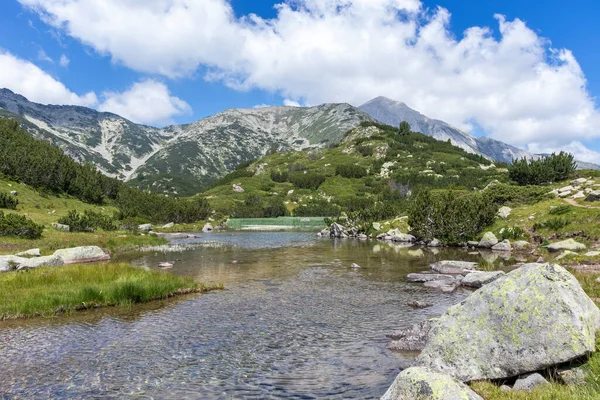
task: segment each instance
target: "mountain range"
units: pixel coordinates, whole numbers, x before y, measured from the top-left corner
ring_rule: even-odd
[[[347,131],[355,127],[362,121],[375,121],[396,126],[402,121],[409,122],[413,130],[444,141],[448,140],[469,152],[483,155],[494,160],[510,162],[515,158],[536,156],[504,143],[488,138],[476,138],[442,121],[428,118],[404,104],[384,97],[378,97],[357,108],[349,104],[324,104],[313,107],[268,107],[248,109],[230,109],[190,124],[176,125],[158,128],[134,123],[118,115],[78,106],[44,105],[32,102],[8,89],[0,89],[0,116],[17,119],[31,135],[48,140],[78,161],[93,163],[105,173],[125,180],[136,186],[157,192],[184,195],[195,194],[242,163],[275,151],[315,149],[339,143]]]

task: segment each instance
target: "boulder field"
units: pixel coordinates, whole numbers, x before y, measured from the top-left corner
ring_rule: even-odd
[[[546,264],[527,264],[509,273],[501,276],[477,290],[460,303],[452,307],[440,317],[417,325],[406,332],[395,333],[394,339],[412,338],[412,349],[422,346],[422,351],[415,361],[415,367],[404,371],[399,375],[382,399],[476,399],[481,398],[459,382],[503,379],[519,377],[576,360],[595,351],[595,338],[600,326],[600,311],[583,290],[574,276],[561,266]],[[446,391],[447,397],[440,395]]]

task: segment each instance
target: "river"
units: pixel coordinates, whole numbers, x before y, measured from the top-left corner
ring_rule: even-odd
[[[168,272],[192,277],[200,282],[218,282],[226,285],[223,291],[121,309],[101,309],[53,319],[0,322],[0,398],[45,399],[49,398],[228,399],[317,399],[379,398],[400,370],[415,355],[388,351],[386,333],[442,313],[471,293],[463,289],[447,294],[406,282],[405,277],[408,273],[426,270],[429,263],[443,259],[479,260],[478,256],[456,250],[420,249],[370,241],[318,239],[309,233],[225,233],[201,234],[201,238],[178,240],[173,243],[197,246],[181,252],[149,252],[128,256],[133,265],[157,270],[159,262],[174,261],[174,268]],[[407,303],[415,300],[433,303],[433,307],[421,310],[410,308]],[[360,269],[349,268],[352,263],[360,265]]]

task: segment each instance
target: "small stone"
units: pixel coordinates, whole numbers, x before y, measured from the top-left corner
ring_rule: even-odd
[[[166,229],[173,228],[175,224],[173,222],[169,222],[171,223],[168,223],[162,226],[163,229]]]
[[[513,389],[510,386],[506,385],[502,385],[501,387],[500,385],[500,390],[505,391],[509,391]]]
[[[213,226],[209,223],[206,223],[203,228],[202,231],[206,233],[206,232],[210,232],[214,230]]]
[[[584,256],[589,257],[595,257],[600,255],[600,252],[598,251],[592,251],[585,253]]]
[[[387,336],[394,341],[388,345],[388,348],[392,350],[413,351],[418,351],[423,349],[428,339],[433,320],[427,320],[414,324],[407,328],[398,330],[387,335]]]
[[[234,184],[232,185],[232,189],[234,192],[241,193],[245,192],[245,191],[240,185]]]
[[[584,370],[580,368],[575,368],[571,369],[564,369],[558,371],[558,377],[565,385],[570,386],[579,386],[585,384],[586,380],[586,374]]]
[[[578,253],[567,250],[566,249],[563,253],[556,257],[555,260],[557,261],[564,258],[569,256],[572,255],[577,255]]]
[[[169,262],[163,262],[159,264],[159,267],[162,269],[169,269],[174,267],[173,263]]]
[[[355,263],[352,263],[351,266],[352,269],[358,269],[362,268],[361,266]]]
[[[51,224],[53,228],[59,231],[68,232],[70,231],[70,226],[62,224],[57,223],[53,223]]]
[[[536,387],[542,385],[550,383],[543,377],[538,373],[534,373],[529,375],[528,375],[518,379],[513,386],[513,390],[530,391]]]
[[[450,282],[454,282],[455,280],[454,276],[449,275],[429,273],[412,273],[407,276],[407,280],[411,282],[415,282],[422,283],[430,281],[442,281],[444,280]]]
[[[413,308],[420,309],[428,308],[434,306],[432,305],[434,304],[425,302],[417,301],[412,301],[408,303],[407,304],[407,305]]]
[[[429,288],[438,289],[446,293],[450,293],[456,290],[456,285],[446,280],[438,280],[436,281],[429,281],[424,283],[424,286]]]
[[[500,218],[505,219],[509,217],[512,211],[513,210],[509,207],[504,206],[499,209],[497,215]]]
[[[505,240],[501,242],[496,244],[497,245],[492,246],[492,250],[497,251],[511,251],[512,249],[511,245],[509,240]]]
[[[442,245],[442,243],[437,239],[433,239],[432,241],[428,243],[428,246],[431,247],[441,247]]]
[[[526,249],[530,247],[530,243],[526,241],[521,240],[513,243],[513,248],[516,250],[521,250]]]

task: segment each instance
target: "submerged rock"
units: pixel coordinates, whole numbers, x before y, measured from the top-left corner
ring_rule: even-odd
[[[518,379],[513,386],[513,390],[530,391],[538,386],[550,383],[546,379],[538,373],[534,373]]]
[[[419,351],[423,349],[429,337],[429,333],[433,319],[429,319],[413,325],[408,328],[398,330],[386,336],[394,340],[387,347],[392,350],[411,351]]]
[[[499,278],[506,274],[502,271],[496,271],[490,272],[476,271],[468,274],[462,279],[461,284],[463,286],[471,287],[475,288],[479,288],[494,281]]]
[[[431,281],[438,281],[445,280],[449,282],[454,282],[455,280],[454,276],[449,275],[429,273],[412,273],[407,275],[407,279],[411,282],[417,282],[421,283]]]
[[[416,363],[448,374],[462,381],[508,378],[573,360],[594,351],[596,331],[600,328],[600,311],[585,293],[575,278],[560,265],[526,264],[478,290],[458,305],[453,306],[433,324],[428,342]]]
[[[431,270],[437,272],[441,274],[464,274],[475,270],[477,263],[473,262],[459,261],[447,260],[443,260],[430,265]]]
[[[401,372],[396,378],[389,389],[381,398],[381,400],[483,400],[480,396],[463,383],[457,381],[450,376],[436,372],[427,368],[419,367],[412,367]]]
[[[66,249],[63,249],[55,251],[54,255],[59,256],[63,259],[65,264],[83,263],[94,262],[106,261],[110,260],[110,256],[107,254],[100,248],[96,246],[84,246],[82,247],[78,247]]]

